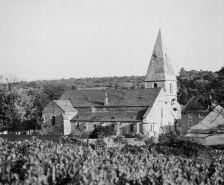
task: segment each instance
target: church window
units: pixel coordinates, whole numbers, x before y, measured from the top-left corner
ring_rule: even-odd
[[[153,131],[154,129],[153,128],[153,124],[151,122],[149,126],[149,131]]]
[[[175,101],[177,100],[173,99],[171,101],[171,106],[174,105],[175,105]]]
[[[157,88],[158,86],[157,82],[156,84],[155,82],[153,85],[153,88]]]
[[[134,128],[133,124],[130,124],[130,132],[133,132],[134,130]]]
[[[163,107],[161,110],[161,118],[163,118]]]
[[[170,83],[170,94],[173,94],[173,85],[174,84]]]
[[[52,116],[51,122],[53,126],[54,124],[55,126],[55,116]]]

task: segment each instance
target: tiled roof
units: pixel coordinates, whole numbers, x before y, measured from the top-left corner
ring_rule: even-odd
[[[147,89],[135,90],[121,89],[117,90],[113,89],[102,90],[76,91],[68,91],[64,93],[60,99],[61,100],[70,100],[74,108],[75,107],[100,107],[104,106],[105,93],[106,94],[107,92],[108,101],[108,105],[106,106],[152,106],[159,93],[161,90],[161,88],[151,88]]]
[[[182,113],[187,112],[208,112],[207,108],[202,106],[201,102],[200,104],[200,99],[201,97],[200,96],[194,97],[196,96],[192,97],[182,109]]]
[[[101,112],[90,112],[82,111],[78,110],[78,112],[76,116],[71,120],[75,121],[79,121],[94,122],[138,122],[142,121],[143,116],[147,110],[147,108],[143,107],[142,106],[139,110],[135,110],[121,111],[114,109],[114,111],[106,112],[107,111]]]
[[[66,112],[76,112],[78,111],[74,108],[73,108],[71,103],[69,102],[71,101],[65,100],[53,100],[60,108]]]

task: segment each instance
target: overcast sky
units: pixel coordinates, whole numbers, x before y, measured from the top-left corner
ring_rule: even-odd
[[[22,80],[52,79],[90,77],[125,76],[135,75],[142,76],[146,74],[157,35],[160,26],[158,21],[162,21],[161,25],[162,33],[170,59],[176,73],[183,67],[188,70],[210,70],[215,71],[220,69],[224,64],[224,0],[128,0],[10,0],[0,0],[0,74],[6,75],[10,74],[15,75]]]

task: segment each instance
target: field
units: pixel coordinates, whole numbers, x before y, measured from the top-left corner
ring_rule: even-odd
[[[199,155],[196,157],[189,157],[169,154],[167,155],[153,147],[150,148],[127,145],[122,148],[108,148],[101,144],[88,146],[84,143],[78,140],[71,143],[59,141],[60,142],[47,141],[42,138],[42,140],[35,138],[19,141],[8,141],[0,138],[0,184],[78,184],[76,185],[88,184],[92,185],[96,184],[122,184],[126,185],[155,184],[204,184],[224,184],[224,161],[222,152],[215,150],[209,152],[209,161],[207,156]]]

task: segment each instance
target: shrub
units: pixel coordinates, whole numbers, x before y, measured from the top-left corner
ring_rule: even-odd
[[[101,138],[109,137],[113,135],[115,135],[115,133],[111,127],[109,126],[97,126],[90,135],[90,138],[96,139]]]
[[[140,141],[144,138],[144,135],[137,133],[126,133],[122,135],[126,138],[135,138]]]
[[[156,147],[156,151],[165,155],[184,155],[188,157],[197,156],[198,156],[199,149],[200,150],[205,150],[205,146],[202,145],[196,142],[191,139],[184,137],[178,136],[171,134],[163,134],[161,135],[160,135],[158,140],[159,142]]]
[[[95,147],[99,149],[102,148],[100,149],[105,149],[107,146],[106,142],[102,139],[97,139],[95,143]]]

